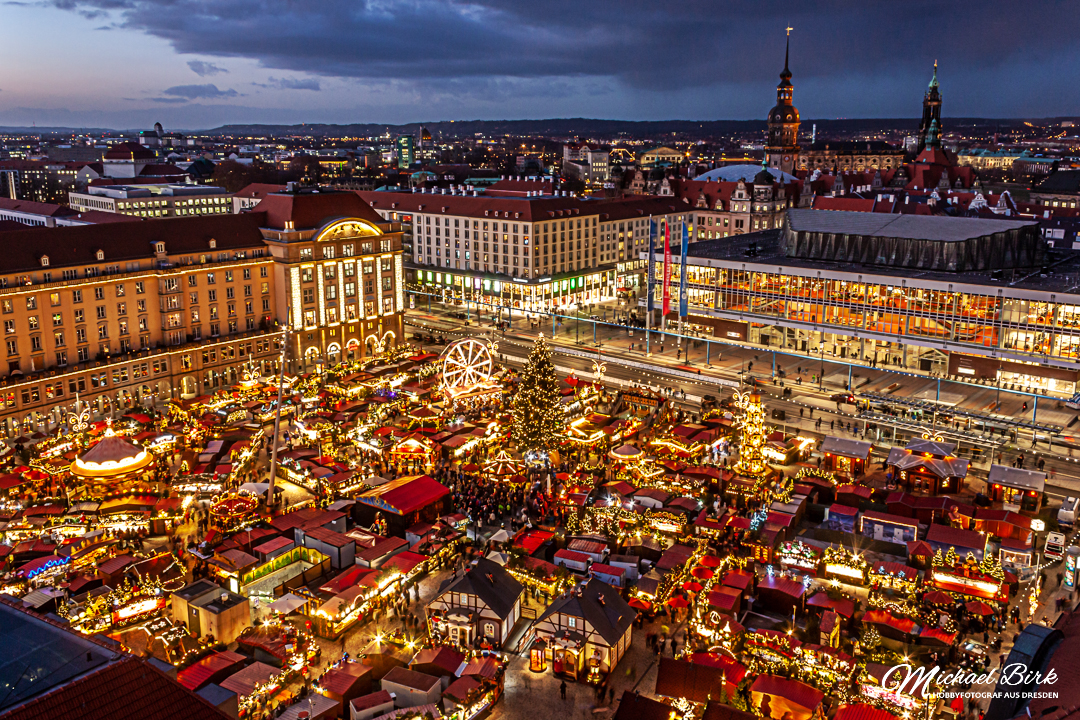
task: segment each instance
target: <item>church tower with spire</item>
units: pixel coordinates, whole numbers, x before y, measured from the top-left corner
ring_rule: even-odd
[[[792,105],[793,89],[791,81],[792,74],[789,67],[790,33],[792,28],[788,27],[784,69],[780,75],[781,81],[777,87],[777,103],[768,116],[768,139],[765,151],[765,157],[768,167],[777,169],[793,175],[798,165],[798,133],[800,122],[799,111]]]
[[[923,101],[923,111],[918,133],[918,145],[917,152],[921,152],[927,145],[928,136],[932,124],[936,125],[937,130],[940,134],[941,122],[941,107],[942,101],[940,93],[937,75],[938,64],[935,60],[933,75]]]

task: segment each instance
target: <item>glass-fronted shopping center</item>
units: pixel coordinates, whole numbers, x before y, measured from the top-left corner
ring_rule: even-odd
[[[922,216],[902,231],[911,237],[890,237],[895,246],[889,255],[875,249],[874,264],[837,261],[838,247],[851,248],[863,243],[882,243],[886,233],[899,233],[888,225],[868,231],[862,213],[790,210],[786,228],[691,244],[686,264],[689,333],[830,359],[933,373],[960,380],[1001,382],[1018,389],[1067,395],[1075,392],[1080,361],[1080,265],[1070,257],[1048,258],[1034,223]],[[964,272],[941,271],[939,258],[966,254],[976,258],[987,252],[1000,255],[992,269]],[[803,228],[813,224],[807,213],[827,214],[827,231],[818,240],[821,257],[791,256],[792,247],[806,247]],[[654,256],[653,289],[659,299],[664,278],[663,255]],[[670,297],[679,297],[681,259],[675,255],[670,273]]]

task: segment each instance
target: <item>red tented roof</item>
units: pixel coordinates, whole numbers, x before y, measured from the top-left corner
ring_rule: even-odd
[[[357,502],[376,507],[401,515],[405,515],[432,504],[449,494],[450,490],[429,476],[422,475],[399,478],[369,491],[356,498]]]
[[[757,692],[765,694],[779,696],[795,704],[808,709],[813,710],[819,707],[824,697],[823,693],[815,688],[799,681],[772,675],[759,675],[751,686],[751,692]]]
[[[856,516],[859,509],[837,503],[830,506],[829,511],[830,515],[835,514],[849,516]]]
[[[207,656],[190,666],[178,672],[177,680],[189,690],[196,690],[211,681],[215,675],[228,674],[229,670],[236,667],[247,660],[246,656],[230,651],[220,651]]]
[[[896,716],[888,711],[860,703],[841,705],[834,716],[833,720],[895,720]]]
[[[931,524],[925,539],[931,545],[951,546],[956,548],[959,554],[963,555],[962,550],[971,549],[985,551],[986,537],[979,532],[938,524]]]
[[[427,557],[418,553],[410,551],[403,551],[396,554],[383,563],[380,569],[398,569],[404,576],[410,572],[417,566],[425,562]]]
[[[257,546],[253,549],[253,553],[262,553],[264,554],[276,551],[284,547],[293,545],[294,541],[285,537],[276,537]]]
[[[532,529],[520,534],[515,540],[515,544],[523,548],[527,555],[532,555],[542,545],[554,537],[554,533],[536,529]]]
[[[590,572],[619,577],[624,576],[626,569],[622,567],[617,567],[600,563],[595,563],[590,566]]]
[[[349,694],[355,685],[359,683],[366,685],[370,683],[370,680],[361,676],[357,676],[341,669],[331,669],[323,674],[319,681],[319,685],[328,692],[340,696],[344,696]],[[371,669],[369,666],[368,670],[370,673]]]
[[[556,560],[560,559],[572,562],[585,563],[589,562],[592,558],[590,556],[584,553],[566,549],[562,549],[557,551],[554,556]]]
[[[258,685],[262,684],[280,672],[276,667],[260,662],[256,662],[233,674],[219,683],[220,686],[232,691],[243,697],[251,694]]]

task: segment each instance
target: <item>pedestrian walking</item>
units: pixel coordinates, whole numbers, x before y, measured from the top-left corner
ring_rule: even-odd
[[[565,700],[567,693],[567,685],[564,679],[560,685],[560,691],[561,699]]]

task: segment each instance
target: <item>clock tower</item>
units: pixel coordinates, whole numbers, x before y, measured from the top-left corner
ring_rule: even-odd
[[[793,175],[798,165],[798,133],[800,122],[799,111],[792,105],[793,89],[791,81],[792,74],[788,67],[791,28],[789,26],[785,56],[785,65],[780,75],[781,81],[777,87],[777,103],[768,116],[768,138],[765,150],[766,163],[770,168],[774,168]]]

